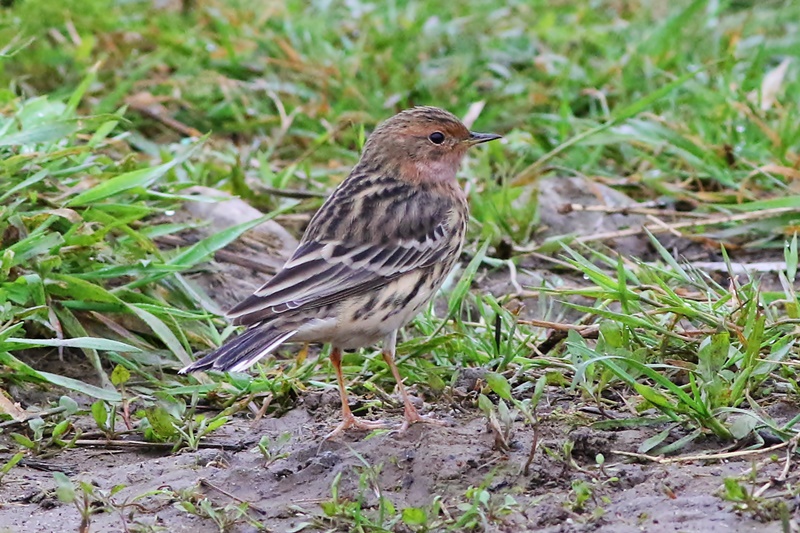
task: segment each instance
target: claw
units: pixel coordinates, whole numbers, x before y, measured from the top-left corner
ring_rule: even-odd
[[[451,425],[447,421],[438,419],[431,415],[421,415],[414,409],[410,414],[407,409],[405,414],[404,421],[397,431],[400,434],[404,433],[411,425],[419,422],[432,424],[442,426],[446,426]]]
[[[353,428],[361,430],[370,431],[377,429],[385,429],[391,427],[388,423],[380,420],[376,421],[367,420],[358,418],[351,414],[349,416],[345,416],[340,424],[326,436],[324,440],[329,440],[339,435],[347,429]]]

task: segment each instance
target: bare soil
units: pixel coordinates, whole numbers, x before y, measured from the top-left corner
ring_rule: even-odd
[[[369,464],[376,473],[377,484],[396,507],[428,507],[438,495],[445,510],[455,516],[468,488],[484,484],[491,495],[485,531],[512,532],[621,532],[782,531],[776,515],[758,519],[738,512],[718,495],[724,478],[750,472],[756,460],[759,482],[779,476],[784,461],[765,461],[762,454],[735,461],[700,461],[678,464],[636,463],[614,451],[634,451],[654,430],[599,431],[588,428],[599,416],[571,411],[571,398],[551,398],[539,427],[539,448],[527,476],[522,471],[534,433],[520,424],[512,439],[512,450],[504,454],[496,450],[494,434],[487,429],[486,418],[472,411],[461,415],[438,412],[437,417],[451,420],[451,427],[418,423],[403,434],[386,433],[368,438],[361,432],[349,432],[335,441],[322,440],[337,420],[336,395],[329,393],[309,394],[299,406],[279,418],[264,418],[253,423],[240,416],[210,440],[234,449],[211,448],[177,453],[140,449],[91,448],[67,450],[54,457],[14,468],[3,481],[0,496],[0,532],[54,532],[78,530],[82,518],[74,506],[63,504],[55,497],[52,470],[64,471],[107,491],[120,483],[126,487],[112,498],[121,511],[92,514],[91,531],[149,530],[145,526],[160,526],[170,532],[219,532],[213,520],[199,518],[178,507],[175,494],[197,499],[206,496],[219,507],[245,500],[250,504],[249,515],[275,532],[287,532],[314,520],[304,531],[350,531],[348,522],[325,519],[320,503],[331,500],[331,489],[338,475],[339,501],[360,501],[365,513],[377,515],[377,499],[372,489],[359,490],[360,481]],[[275,440],[287,431],[293,436],[283,451],[289,455],[268,465],[255,446],[263,434]],[[584,481],[593,494],[582,507],[577,504],[573,483]],[[559,455],[567,439],[574,443],[571,463]],[[236,532],[256,531],[254,526],[240,520],[228,530]],[[500,508],[507,494],[515,498],[506,515]],[[605,468],[598,470],[595,459],[599,452],[607,458]],[[137,505],[122,509],[122,503],[137,498]],[[401,413],[385,413],[389,418],[399,419]],[[412,531],[400,525],[394,531]]]

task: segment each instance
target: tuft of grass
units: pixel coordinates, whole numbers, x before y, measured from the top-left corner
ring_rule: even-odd
[[[708,431],[722,440],[741,439],[765,429],[779,438],[790,438],[796,434],[796,419],[779,425],[757,406],[759,401],[770,401],[778,388],[785,393],[798,393],[791,362],[799,355],[796,313],[786,309],[797,301],[791,290],[780,293],[762,291],[757,279],[750,277],[740,283],[732,273],[728,287],[720,285],[704,272],[674,260],[667,250],[651,235],[651,241],[663,260],[662,265],[588,252],[589,258],[567,248],[567,262],[591,281],[592,287],[573,289],[555,289],[548,292],[561,296],[579,296],[592,302],[588,306],[571,302],[566,304],[590,316],[589,322],[599,325],[597,342],[590,342],[571,329],[565,344],[565,354],[574,366],[573,386],[580,387],[601,406],[603,391],[624,383],[636,396],[632,403],[637,411],[658,410],[678,426],[688,423],[698,429],[679,441],[658,447],[670,434],[669,428],[647,443],[645,452],[657,448],[656,453],[676,452]]]
[[[2,325],[0,329],[0,362],[14,369],[19,378],[46,381],[104,399],[119,399],[84,383],[33,370],[8,352],[23,349],[80,349],[95,372],[100,387],[113,390],[99,352],[107,352],[107,358],[141,373],[141,363],[171,367],[189,362],[189,354],[201,345],[211,346],[216,335],[202,299],[183,282],[180,273],[193,269],[254,224],[241,225],[180,250],[161,251],[152,236],[182,229],[166,223],[153,223],[156,216],[170,212],[183,200],[178,193],[185,185],[176,169],[195,153],[200,145],[164,148],[162,164],[152,166],[132,153],[125,141],[111,134],[123,120],[121,112],[106,116],[78,117],[68,103],[42,98],[14,102],[11,113],[1,122],[0,148],[6,188],[0,198],[0,232],[3,236],[2,267],[0,271],[0,300],[2,304]],[[105,154],[128,150],[129,155],[117,161]],[[138,324],[134,332],[128,323]]]
[[[469,486],[463,494],[449,501],[439,495],[432,496],[431,503],[425,506],[397,508],[380,482],[382,465],[370,465],[358,452],[353,452],[362,464],[353,468],[353,472],[340,472],[335,476],[331,485],[331,498],[320,503],[321,515],[294,505],[291,510],[307,520],[296,525],[296,532],[313,528],[371,532],[376,533],[399,531],[425,532],[430,531],[484,531],[503,525],[505,518],[519,509],[519,505],[511,495],[493,495],[488,488],[491,475],[478,486]],[[354,494],[344,495],[340,489],[343,473],[352,474],[358,476],[358,487]]]

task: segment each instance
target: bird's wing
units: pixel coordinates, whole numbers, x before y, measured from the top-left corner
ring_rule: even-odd
[[[447,231],[443,222],[432,227],[424,239],[408,239],[366,244],[354,244],[342,242],[304,242],[298,249],[282,270],[251,296],[227,313],[240,324],[249,325],[288,311],[321,307],[383,286],[393,279],[407,272],[436,263],[448,253]]]

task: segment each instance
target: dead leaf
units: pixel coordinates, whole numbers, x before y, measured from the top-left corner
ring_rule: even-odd
[[[75,211],[71,209],[65,208],[58,208],[45,211],[45,213],[60,217],[65,219],[72,223],[77,223],[82,221],[82,217]]]
[[[756,175],[761,173],[770,174],[776,174],[792,180],[800,180],[800,170],[771,163],[762,166],[754,170],[748,175],[746,179],[749,179]]]
[[[0,413],[9,415],[14,420],[18,422],[24,421],[27,417],[27,414],[18,403],[14,403],[10,400],[6,391],[0,388]]]
[[[143,91],[126,97],[126,103],[131,109],[157,121],[185,136],[190,137],[198,138],[203,135],[200,131],[177,120],[171,117],[169,110],[161,103],[170,97],[156,96],[146,91]]]
[[[467,112],[464,116],[462,121],[465,126],[470,129],[474,123],[480,115],[484,107],[486,102],[483,100],[471,104]]]
[[[755,104],[759,103],[759,95],[760,97],[760,102],[759,106],[762,111],[766,111],[772,108],[777,101],[777,98],[782,89],[783,83],[791,58],[785,58],[778,66],[767,73],[762,81],[760,95],[754,91],[748,95],[749,100]]]

